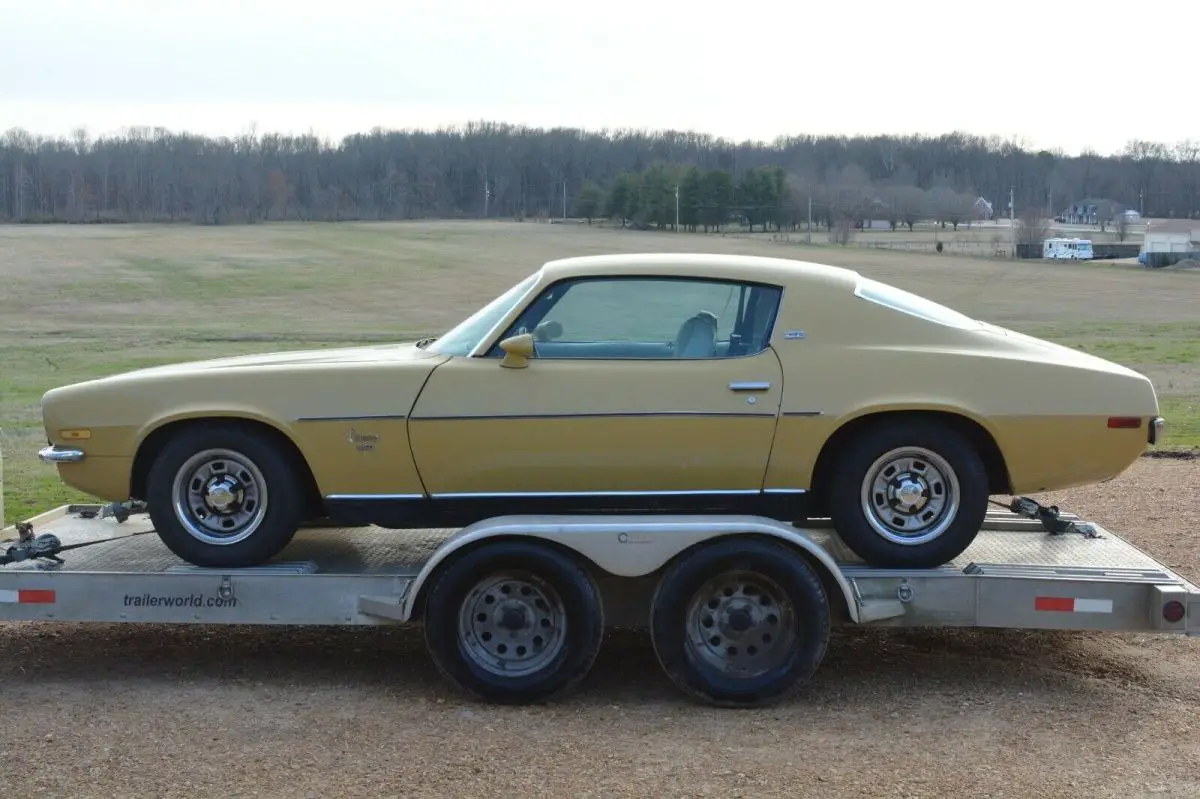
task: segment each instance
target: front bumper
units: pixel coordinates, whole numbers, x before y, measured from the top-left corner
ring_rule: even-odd
[[[60,463],[74,463],[83,460],[85,454],[82,450],[61,448],[54,445],[50,445],[41,449],[38,454],[39,459],[45,463],[59,464]]]

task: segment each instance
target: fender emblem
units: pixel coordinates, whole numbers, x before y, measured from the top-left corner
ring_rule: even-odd
[[[375,447],[380,438],[378,434],[370,433],[359,433],[354,428],[350,428],[346,438],[347,442],[355,445],[358,451],[363,452],[374,450]]]

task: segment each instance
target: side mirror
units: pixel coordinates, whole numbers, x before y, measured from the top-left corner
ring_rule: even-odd
[[[501,349],[506,353],[500,364],[503,368],[527,368],[529,359],[535,356],[534,335],[526,333],[508,338],[500,342]]]

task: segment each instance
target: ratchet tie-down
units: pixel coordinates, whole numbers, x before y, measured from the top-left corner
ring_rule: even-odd
[[[59,557],[60,553],[93,545],[110,542],[117,538],[108,538],[66,545],[53,533],[44,533],[35,535],[32,522],[17,522],[16,527],[18,539],[0,552],[0,566],[27,561],[38,561],[38,568],[51,569],[64,565],[65,561]],[[113,503],[102,508],[99,512],[89,509],[80,511],[79,515],[83,518],[114,516],[119,524],[124,522],[131,513],[145,509],[140,503],[133,507],[126,503]],[[124,538],[156,532],[151,529],[117,537]]]
[[[1017,496],[1009,504],[988,500],[993,504],[1006,509],[1020,516],[1038,521],[1049,534],[1056,536],[1071,533],[1078,534],[1086,538],[1104,538],[1092,525],[1063,519],[1057,505],[1044,506],[1029,497]]]

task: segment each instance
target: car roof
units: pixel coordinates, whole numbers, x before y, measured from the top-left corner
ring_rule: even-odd
[[[623,253],[572,257],[548,261],[543,266],[544,275],[551,280],[573,277],[613,275],[651,275],[739,279],[787,285],[799,282],[820,283],[851,289],[857,284],[860,276],[856,270],[824,264],[776,257],[707,253]]]

